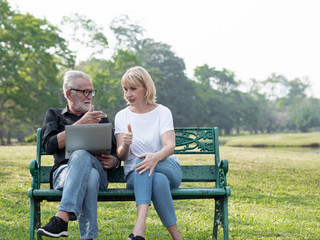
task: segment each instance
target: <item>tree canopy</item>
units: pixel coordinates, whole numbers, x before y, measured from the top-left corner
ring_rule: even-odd
[[[68,50],[66,42],[59,34],[59,30],[45,20],[38,19],[29,14],[21,14],[12,10],[6,1],[0,1],[0,73],[0,137],[2,144],[4,141],[3,137],[6,130],[9,136],[11,127],[15,125],[15,129],[27,129],[42,121],[43,114],[38,115],[55,102],[59,101],[58,85],[59,81],[57,77],[62,67],[68,68],[74,64],[74,55]],[[8,141],[10,144],[10,137]]]
[[[170,45],[144,37],[144,29],[130,20],[126,15],[113,20],[110,26],[114,36],[106,36],[104,28],[86,17],[77,14],[63,18],[63,26],[73,30],[66,41],[59,28],[50,24],[47,20],[36,18],[30,14],[23,14],[11,9],[6,1],[0,1],[0,136],[1,144],[9,143],[12,134],[21,140],[26,136],[34,132],[37,127],[41,127],[45,111],[50,107],[64,107],[65,103],[61,89],[63,72],[72,69],[82,70],[92,76],[94,87],[98,92],[94,99],[95,108],[103,110],[113,120],[115,114],[125,106],[121,84],[121,77],[129,67],[140,65],[147,69],[155,82],[157,90],[157,102],[169,107],[173,114],[175,126],[183,127],[198,126],[218,126],[223,134],[239,133],[241,131],[248,131],[252,133],[286,131],[311,131],[320,129],[320,100],[306,95],[309,84],[306,80],[297,78],[290,80],[284,76],[273,73],[263,81],[252,79],[248,91],[240,90],[243,84],[232,71],[225,68],[220,69],[204,64],[195,68],[193,79],[187,78],[184,60],[175,53]],[[92,53],[86,61],[75,62],[80,48]],[[109,38],[116,38],[116,44],[110,49]],[[112,51],[112,55],[106,58],[102,53],[108,49]]]

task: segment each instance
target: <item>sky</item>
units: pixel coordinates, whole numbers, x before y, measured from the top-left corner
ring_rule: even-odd
[[[182,0],[163,0],[159,1],[147,0],[50,0],[9,0],[10,6],[24,13],[28,12],[39,18],[45,18],[54,25],[58,25],[63,16],[69,16],[74,13],[84,15],[106,28],[114,18],[126,15],[135,22],[146,30],[145,36],[172,46],[171,50],[179,57],[183,59],[186,65],[186,74],[192,79],[194,67],[206,64],[219,70],[225,68],[235,73],[236,79],[247,83],[250,79],[265,80],[273,73],[280,74],[291,80],[298,78],[309,81],[311,87],[307,94],[320,99],[320,2],[316,0]]]

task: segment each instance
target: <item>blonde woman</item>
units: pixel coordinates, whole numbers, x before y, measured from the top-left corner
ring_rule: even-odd
[[[144,68],[138,66],[128,69],[122,78],[122,85],[124,93],[124,97],[129,106],[117,113],[115,119],[115,133],[117,141],[117,155],[124,163],[124,170],[127,182],[127,188],[134,190],[136,200],[137,212],[137,219],[132,233],[129,235],[128,240],[143,240],[145,235],[147,212],[152,201],[157,212],[163,224],[171,234],[172,239],[177,240],[182,239],[177,227],[177,220],[170,189],[179,187],[181,183],[181,170],[178,158],[173,154],[175,147],[175,137],[172,114],[168,108],[155,102],[156,98],[156,89],[153,81],[150,75]]]

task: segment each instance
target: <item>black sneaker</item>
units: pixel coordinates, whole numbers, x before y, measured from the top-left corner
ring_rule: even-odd
[[[68,235],[68,223],[61,219],[61,218],[55,216],[50,219],[50,221],[44,227],[40,227],[37,231],[38,234],[44,236],[56,238],[63,237],[67,237]]]

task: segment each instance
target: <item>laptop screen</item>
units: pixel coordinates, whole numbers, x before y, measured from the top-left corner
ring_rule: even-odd
[[[65,136],[66,152],[65,156],[67,160],[74,151],[80,149],[86,150],[93,155],[110,154],[112,143],[112,123],[102,123],[100,124],[90,124],[68,125],[65,126]]]

